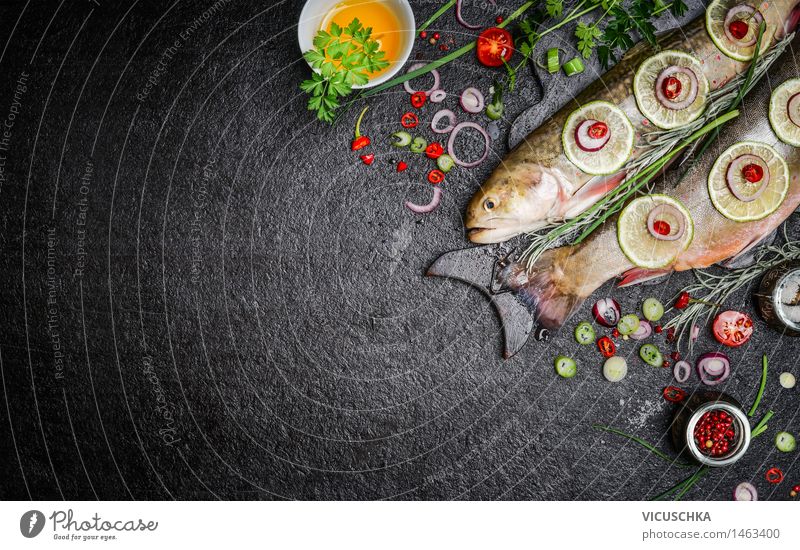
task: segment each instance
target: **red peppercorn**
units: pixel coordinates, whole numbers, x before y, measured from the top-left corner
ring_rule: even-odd
[[[674,361],[679,361],[681,358],[681,356],[679,352],[675,351],[670,354],[670,358]]]
[[[620,336],[620,333],[618,329],[616,328],[615,327],[612,331],[612,337],[617,338]]]
[[[495,22],[496,20],[496,24],[502,24],[504,20],[505,19],[501,16],[497,16]]]
[[[674,328],[669,328],[667,332],[667,337],[666,335],[667,341],[672,342],[675,338],[675,332]]]
[[[427,38],[427,31],[421,31],[420,34],[420,38],[425,39]]]
[[[674,305],[675,309],[684,309],[689,305],[691,298],[688,292],[682,292],[679,296]]]
[[[669,360],[664,360],[662,364],[663,369],[664,368],[666,368],[670,367],[671,364]]]
[[[440,50],[443,51],[447,51],[449,50],[449,46],[442,44],[444,45],[440,45]]]
[[[440,39],[440,35],[437,31],[433,36],[433,39],[438,40]]]

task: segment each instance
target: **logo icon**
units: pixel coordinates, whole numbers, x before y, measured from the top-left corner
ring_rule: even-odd
[[[33,538],[40,534],[45,525],[45,517],[43,513],[37,510],[31,510],[22,515],[20,522],[20,530],[23,536],[27,538]]]

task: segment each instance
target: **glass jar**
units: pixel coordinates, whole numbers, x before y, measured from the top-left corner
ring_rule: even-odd
[[[800,336],[800,261],[789,261],[770,269],[763,277],[759,287],[755,294],[760,314],[769,325],[788,336],[796,337]]]
[[[671,426],[672,439],[677,451],[700,464],[715,467],[730,465],[741,459],[750,445],[751,433],[749,421],[739,402],[725,393],[714,391],[698,391],[691,396],[676,413]],[[722,437],[718,440],[713,438],[721,433]]]

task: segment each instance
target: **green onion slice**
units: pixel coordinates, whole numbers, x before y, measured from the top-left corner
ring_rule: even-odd
[[[559,49],[557,48],[552,48],[547,50],[547,69],[550,74],[554,74],[558,72],[560,68]]]
[[[563,69],[567,76],[572,76],[584,72],[585,68],[582,59],[577,57],[567,62],[563,65]]]

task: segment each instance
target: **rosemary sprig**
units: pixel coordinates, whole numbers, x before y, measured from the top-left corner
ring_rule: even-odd
[[[753,429],[751,432],[751,438],[756,438],[768,429],[767,422],[774,416],[774,412],[770,409],[765,415]]]
[[[749,285],[770,269],[786,261],[800,259],[800,241],[790,241],[784,224],[784,237],[786,241],[782,246],[765,246],[756,252],[754,264],[747,267],[725,271],[721,273],[704,270],[693,270],[697,282],[682,289],[694,297],[710,304],[722,304],[737,291]],[[679,350],[686,335],[690,333],[693,326],[699,326],[709,322],[716,308],[701,302],[693,302],[665,324],[665,328],[674,330],[677,338],[676,344]],[[694,341],[689,337],[688,350],[692,352]]]
[[[786,48],[795,35],[791,34],[782,39],[766,54],[757,58],[751,65],[752,69],[738,75],[722,87],[709,93],[709,105],[703,116],[680,128],[671,130],[656,130],[645,135],[645,143],[639,147],[648,149],[622,169],[627,173],[627,181],[607,195],[582,214],[565,222],[552,223],[537,231],[528,235],[529,239],[528,245],[522,256],[527,259],[529,268],[548,249],[562,244],[576,237],[583,239],[603,222],[595,223],[598,218],[613,208],[603,219],[607,219],[621,208],[619,196],[637,177],[658,164],[660,169],[666,166],[664,159],[691,136],[731,111],[734,105],[738,105],[737,98],[742,97],[751,91]],[[637,186],[637,192],[650,191],[651,186]],[[650,183],[657,171],[651,174],[646,183]]]
[[[753,417],[760,403],[764,393],[767,380],[768,362],[767,354],[763,354],[762,359],[762,372],[759,389],[756,397],[751,408],[748,413],[748,417]]]
[[[654,446],[648,442],[640,438],[609,426],[596,424],[591,427],[598,430],[618,435],[638,444],[663,460],[673,465],[680,467],[690,467],[691,464],[679,462]]]
[[[445,4],[438,10],[426,21],[417,29],[417,34],[418,34],[429,27],[456,4],[457,0],[450,0]]]

